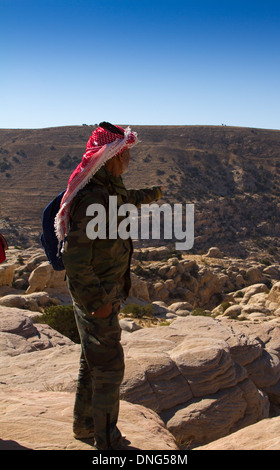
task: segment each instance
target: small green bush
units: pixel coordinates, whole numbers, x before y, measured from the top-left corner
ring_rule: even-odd
[[[136,275],[146,277],[148,276],[148,272],[141,266],[140,265],[136,265],[136,266],[133,271]]]
[[[244,297],[245,293],[241,291],[238,291],[237,293],[237,297],[241,298]]]
[[[132,314],[136,317],[141,317],[145,315],[148,316],[153,316],[153,310],[154,308],[152,304],[148,304],[143,306],[134,303],[130,303],[123,308],[121,310],[122,313],[128,313]]]
[[[221,305],[222,311],[225,312],[225,310],[231,306],[231,303],[229,302],[222,302]]]
[[[48,325],[63,335],[69,338],[74,342],[79,344],[80,340],[77,328],[73,310],[73,305],[67,305],[65,306],[61,305],[56,306],[52,306],[46,309],[43,315],[36,318],[36,322],[46,324]]]
[[[272,264],[270,260],[268,259],[260,259],[260,263],[266,266],[270,266]]]
[[[195,309],[191,311],[191,315],[194,316],[211,316],[211,312],[206,311],[202,308],[195,308]]]

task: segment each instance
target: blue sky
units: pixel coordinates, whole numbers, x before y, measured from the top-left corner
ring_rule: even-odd
[[[0,0],[0,128],[38,128],[68,125],[94,124],[104,120],[119,124],[144,125],[225,125],[276,129],[280,128],[280,2],[271,0],[262,1],[176,0],[117,0]]]

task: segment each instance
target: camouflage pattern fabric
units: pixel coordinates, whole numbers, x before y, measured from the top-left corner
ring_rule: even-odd
[[[106,208],[106,221],[107,233],[109,233],[109,213],[108,208],[110,195],[117,196],[118,207],[126,203],[134,204],[137,208],[142,204],[147,204],[161,197],[161,191],[159,187],[148,188],[140,190],[126,190],[121,177],[114,178],[103,166],[91,180],[84,189],[79,192],[72,203],[70,217],[70,228],[62,257],[66,270],[68,286],[74,300],[79,307],[90,314],[111,301],[115,296],[115,289],[117,285],[122,298],[127,297],[130,287],[130,261],[133,250],[131,238],[124,240],[118,237],[114,239],[99,239],[91,240],[87,237],[86,228],[92,217],[86,215],[86,210],[90,204],[101,204]],[[118,216],[117,222],[118,224],[126,217]]]
[[[81,340],[81,348],[82,348],[74,409],[74,430],[94,430],[95,444],[98,449],[104,450],[116,447],[121,439],[121,434],[117,426],[119,410],[119,391],[124,372],[124,359],[123,350],[120,342],[121,332],[118,319],[119,303],[115,303],[113,307],[113,312],[108,318],[104,319],[93,318],[89,321],[86,315],[74,304],[74,310]]]
[[[66,270],[68,287],[72,296],[76,321],[81,340],[81,355],[74,411],[74,432],[80,429],[94,430],[95,442],[98,449],[104,449],[115,448],[121,437],[117,424],[119,409],[119,389],[124,375],[124,360],[122,347],[120,342],[121,334],[118,318],[120,304],[128,295],[131,284],[130,279],[130,265],[133,249],[131,239],[123,240],[117,236],[115,239],[99,239],[91,240],[87,237],[86,227],[91,217],[86,217],[86,211],[89,205],[95,203],[101,204],[108,210],[109,195],[117,195],[118,206],[128,202],[138,207],[142,204],[153,202],[161,197],[161,191],[159,187],[148,188],[140,190],[126,190],[121,177],[115,178],[103,166],[85,187],[78,193],[73,202],[71,208],[70,228],[62,257]],[[112,314],[107,318],[94,318],[91,313],[110,302],[112,303]],[[118,224],[125,217],[117,217]],[[109,222],[107,213],[107,227]]]

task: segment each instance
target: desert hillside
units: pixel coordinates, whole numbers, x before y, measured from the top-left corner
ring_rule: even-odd
[[[200,254],[213,246],[219,247],[225,254],[247,258],[254,257],[259,260],[280,261],[278,252],[280,225],[278,196],[280,187],[279,179],[280,169],[280,131],[222,126],[130,126],[139,133],[140,142],[132,151],[132,158],[129,171],[124,177],[127,187],[138,188],[161,183],[164,187],[163,202],[195,203],[195,242],[192,252]],[[24,247],[38,243],[43,209],[54,196],[65,188],[70,174],[82,157],[87,141],[95,126],[84,125],[30,130],[26,129],[0,129],[0,228],[12,244]]]

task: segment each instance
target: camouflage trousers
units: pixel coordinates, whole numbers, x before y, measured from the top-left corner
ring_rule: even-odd
[[[113,305],[112,315],[105,319],[91,317],[85,313],[74,303],[74,313],[81,341],[81,351],[80,364],[74,408],[74,429],[86,429],[94,431],[95,445],[102,450],[114,448],[119,442],[121,438],[121,434],[117,426],[119,411],[119,392],[124,372],[124,356],[122,347],[120,343],[121,333],[118,317],[120,302],[116,301]]]

